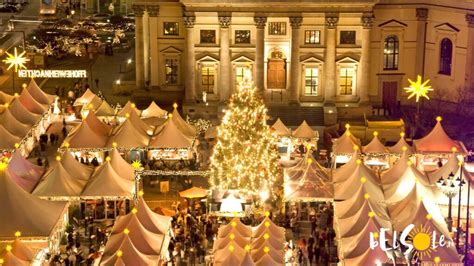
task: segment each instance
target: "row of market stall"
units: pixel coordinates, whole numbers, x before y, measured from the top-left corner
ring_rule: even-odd
[[[148,151],[148,158],[179,159],[183,159],[191,158],[193,149],[197,145],[196,137],[197,133],[195,127],[185,121],[181,116],[177,110],[176,104],[172,113],[167,115],[165,111],[159,108],[153,101],[150,107],[142,111],[137,109],[134,104],[128,102],[124,108],[105,119],[101,115],[100,108],[94,112],[88,111],[84,119],[81,123],[71,130],[63,143],[62,147],[67,148],[71,151],[81,152],[96,153],[114,148],[118,148],[122,151],[130,152],[131,157],[137,156],[140,160],[146,151]],[[89,106],[100,98],[95,95],[87,101],[78,101],[85,103]],[[85,95],[91,95],[91,92],[86,91]],[[107,104],[103,100],[100,105]]]
[[[51,121],[51,117],[53,113],[53,105],[56,96],[47,94],[41,90],[34,80],[32,79],[27,86],[25,84],[20,94],[11,95],[0,91],[0,151],[4,154],[19,149],[24,155],[29,154],[33,148],[35,142],[34,138],[38,139],[41,134],[45,132]]]

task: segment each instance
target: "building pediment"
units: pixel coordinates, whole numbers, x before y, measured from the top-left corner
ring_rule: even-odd
[[[459,32],[460,30],[451,24],[449,23],[444,23],[437,25],[433,28],[435,28],[439,30],[454,32]]]
[[[345,55],[341,55],[336,58],[336,62],[340,64],[343,63],[358,63],[360,61],[360,57],[359,55],[351,54],[343,54]]]
[[[407,24],[397,20],[393,19],[391,20],[389,20],[378,25],[378,27],[390,27],[394,28],[394,27],[398,28],[403,27],[407,27]]]
[[[173,46],[170,46],[166,48],[161,50],[160,52],[163,53],[182,53],[182,50],[179,49]]]
[[[318,55],[304,55],[300,57],[301,64],[302,63],[322,63],[324,62],[324,58]]]
[[[196,55],[196,61],[203,62],[219,62],[219,57],[213,54],[206,53],[204,54],[200,54]]]
[[[235,54],[237,55],[233,56],[231,61],[237,63],[249,63],[254,62],[254,56],[250,54],[245,54],[239,53],[241,54]]]

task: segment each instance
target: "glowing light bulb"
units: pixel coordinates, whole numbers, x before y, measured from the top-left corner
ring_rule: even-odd
[[[61,156],[59,155],[56,156],[56,161],[61,161]]]

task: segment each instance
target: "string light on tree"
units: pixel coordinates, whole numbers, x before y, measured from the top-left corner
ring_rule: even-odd
[[[257,96],[251,80],[251,73],[247,70],[243,81],[239,85],[236,93],[231,96],[229,103],[222,122],[218,129],[217,141],[211,158],[210,177],[211,184],[214,188],[238,190],[242,193],[255,196],[262,195],[273,197],[272,191],[277,177],[280,173],[278,162],[277,140],[271,133],[270,127],[266,124],[267,110],[261,98]]]

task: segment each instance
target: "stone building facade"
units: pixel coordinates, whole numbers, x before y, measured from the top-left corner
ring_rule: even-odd
[[[407,78],[414,79],[421,74],[438,91],[433,95],[449,102],[457,102],[466,89],[474,90],[474,2],[470,0],[425,0],[414,2],[409,0],[340,0],[336,1],[304,0],[239,0],[158,0],[147,2],[136,0],[133,6],[136,22],[136,90],[148,87],[150,91],[161,93],[181,93],[186,103],[194,103],[205,95],[208,102],[224,102],[235,89],[246,69],[251,69],[256,86],[267,102],[279,102],[313,106],[330,106],[393,105],[407,100],[403,88],[408,86]]]

